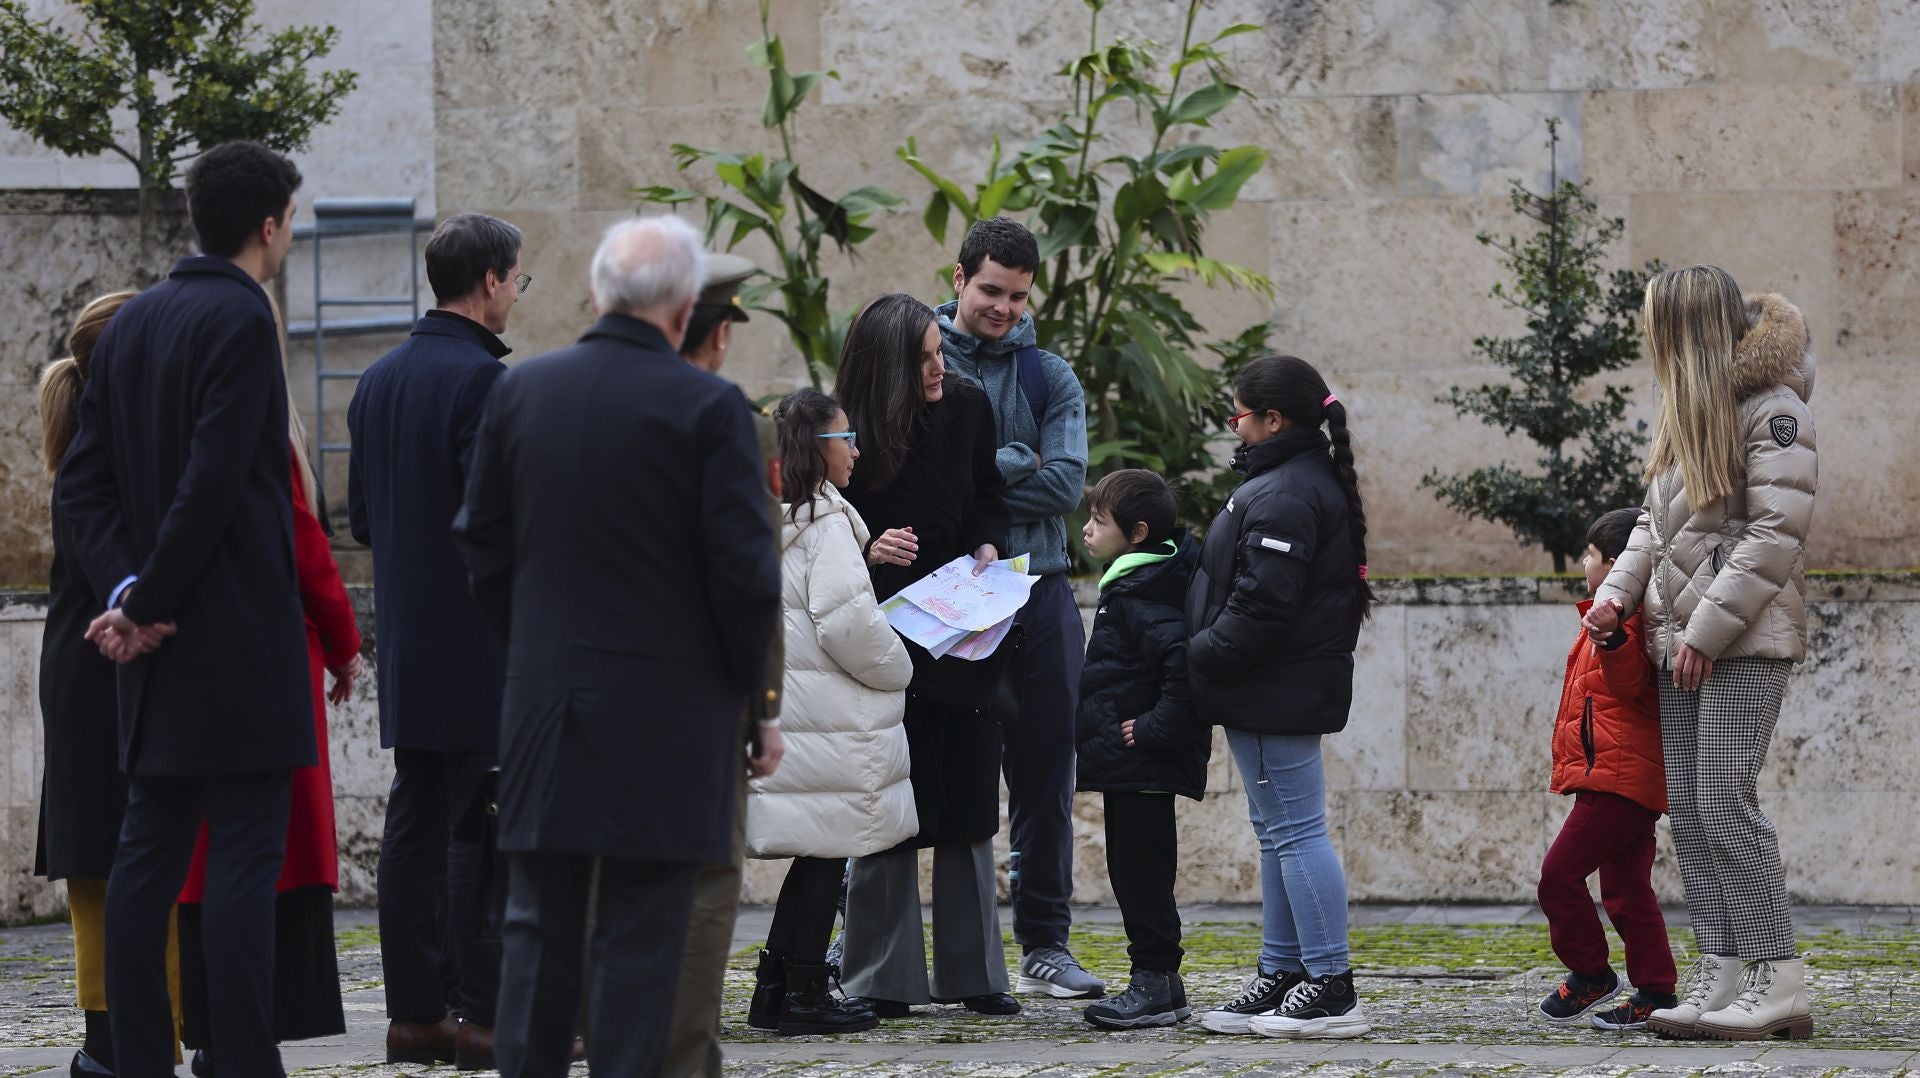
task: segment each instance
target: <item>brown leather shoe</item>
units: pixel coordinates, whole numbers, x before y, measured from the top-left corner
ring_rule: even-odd
[[[463,1071],[494,1069],[494,1039],[493,1030],[462,1019],[458,1024],[453,1060],[458,1070]]]
[[[430,1024],[395,1020],[390,1022],[386,1042],[386,1060],[390,1063],[428,1064],[455,1061],[456,1039],[459,1024],[454,1015],[450,1014],[438,1022]]]
[[[457,1069],[463,1071],[495,1069],[494,1052],[494,1033],[492,1029],[463,1020],[459,1024],[455,1043],[454,1060]],[[572,1043],[571,1061],[583,1061],[587,1058],[584,1041],[577,1036]]]

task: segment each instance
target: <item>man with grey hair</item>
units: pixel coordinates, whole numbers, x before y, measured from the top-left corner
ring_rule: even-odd
[[[653,1075],[661,1070],[699,867],[731,862],[736,772],[764,765],[745,758],[740,734],[749,692],[761,686],[779,614],[779,573],[750,408],[739,389],[677,356],[705,270],[699,234],[677,217],[631,219],[609,230],[592,260],[591,293],[598,320],[574,346],[528,360],[499,378],[482,418],[464,504],[453,526],[481,609],[506,641],[508,678],[501,723],[499,845],[510,861],[496,1053],[503,1078],[554,1078],[565,1073],[576,1017],[586,1013],[589,1067],[594,1074]],[[583,986],[582,957],[591,946],[591,977]]]
[[[351,534],[372,549],[381,742],[395,757],[378,868],[378,906],[388,1014],[387,1059],[392,1062],[453,1062],[472,1067],[490,1066],[499,962],[497,889],[489,886],[496,860],[474,807],[483,797],[495,761],[504,672],[504,652],[474,605],[448,526],[459,506],[481,409],[510,352],[499,336],[529,277],[520,270],[522,232],[507,221],[472,212],[449,217],[425,246],[425,264],[437,305],[418,320],[405,343],[367,368],[349,405]]]

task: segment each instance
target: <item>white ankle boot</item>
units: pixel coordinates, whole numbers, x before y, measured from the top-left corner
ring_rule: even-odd
[[[1648,1028],[1664,1037],[1685,1039],[1701,1036],[1696,1025],[1704,1014],[1720,1010],[1733,1003],[1741,990],[1746,963],[1737,957],[1702,954],[1689,971],[1685,980],[1686,991],[1677,1007],[1654,1010],[1648,1018]]]
[[[1813,1026],[1805,983],[1804,959],[1752,961],[1747,967],[1738,996],[1724,1008],[1703,1013],[1695,1025],[1699,1034],[1720,1040],[1760,1040],[1775,1036],[1802,1039],[1812,1036]]]

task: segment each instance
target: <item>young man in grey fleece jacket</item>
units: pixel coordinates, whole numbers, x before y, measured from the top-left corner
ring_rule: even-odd
[[[1003,769],[1009,791],[1014,932],[1024,951],[1017,989],[1066,999],[1102,996],[1105,984],[1085,970],[1067,949],[1072,885],[1072,797],[1075,781],[1075,711],[1085,645],[1083,625],[1066,574],[1070,566],[1065,518],[1083,498],[1088,448],[1083,390],[1066,360],[1036,347],[1034,321],[1025,306],[1039,262],[1037,244],[1030,231],[1010,219],[998,217],[977,222],[966,234],[953,275],[957,299],[937,309],[947,366],[984,388],[992,403],[1001,447],[997,455],[1012,523],[1008,555],[1031,554],[1030,571],[1041,577],[1019,619],[1027,634],[1027,670],[1020,716],[1004,727]],[[1044,411],[1038,424],[1019,371],[1020,353],[1028,348],[1045,378]]]

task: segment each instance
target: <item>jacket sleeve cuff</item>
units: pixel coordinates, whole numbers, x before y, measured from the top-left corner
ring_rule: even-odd
[[[118,607],[126,590],[136,582],[138,575],[129,575],[115,586],[110,593],[107,600],[108,610]]]

